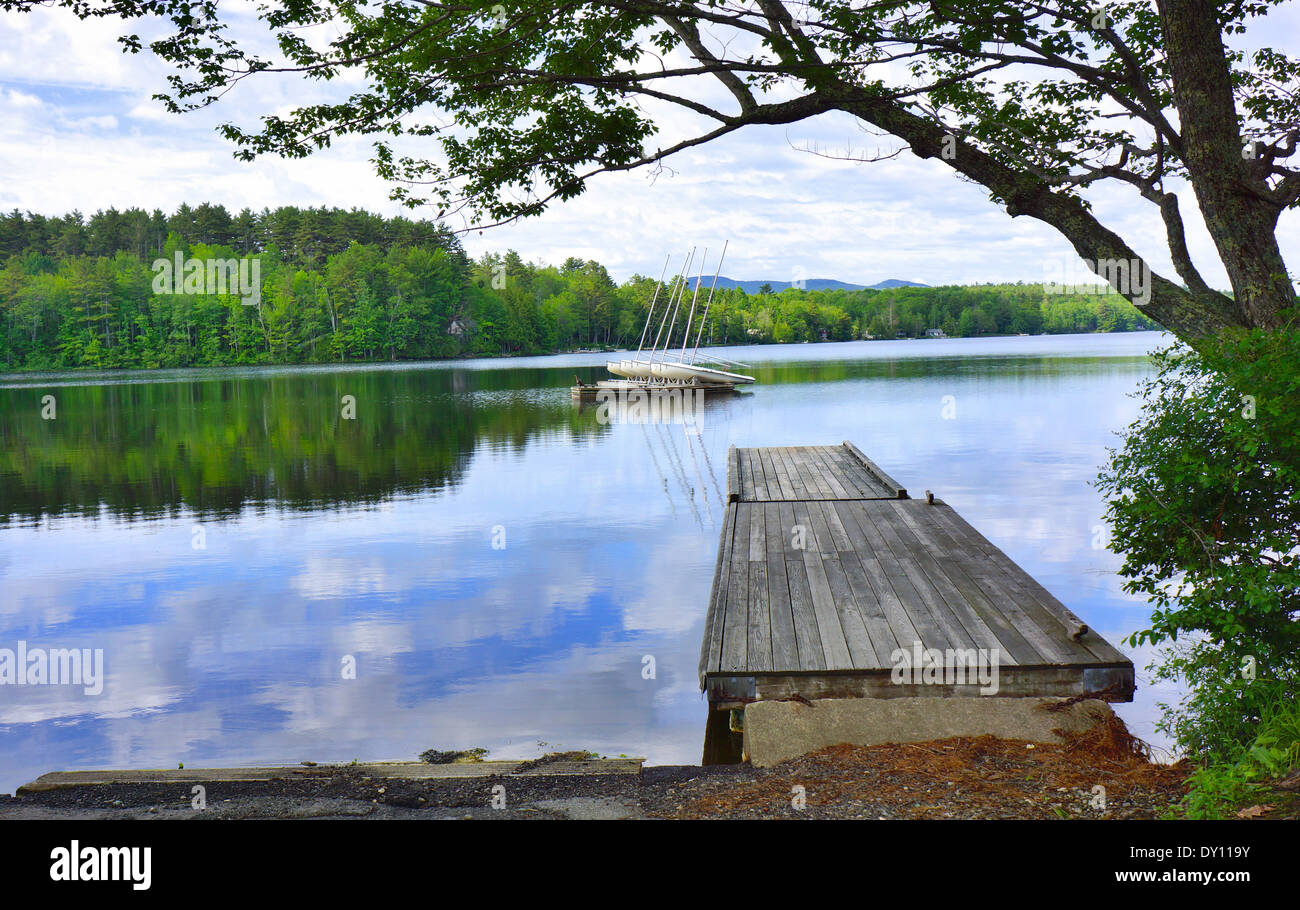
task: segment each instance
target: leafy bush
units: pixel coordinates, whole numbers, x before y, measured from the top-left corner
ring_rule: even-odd
[[[1162,662],[1152,668],[1157,679],[1185,679],[1191,692],[1181,705],[1167,708],[1162,726],[1184,750],[1213,764],[1233,764],[1259,741],[1260,726],[1280,694],[1300,692],[1300,385],[1300,331],[1242,332],[1195,352],[1181,345],[1156,353],[1157,373],[1142,385],[1143,410],[1099,477],[1099,487],[1110,496],[1107,516],[1113,527],[1111,548],[1124,557],[1125,591],[1145,595],[1155,608],[1148,628],[1131,635],[1128,643],[1165,645]]]

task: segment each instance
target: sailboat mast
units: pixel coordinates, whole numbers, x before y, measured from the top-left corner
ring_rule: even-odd
[[[676,316],[679,309],[681,301],[684,297],[685,290],[689,285],[689,278],[686,277],[677,296],[676,304],[673,307],[672,315],[668,323],[668,329],[667,334],[664,340],[664,348],[660,355],[660,363],[664,362],[667,350],[671,340],[672,333],[675,327]],[[684,276],[689,276],[689,263],[693,260],[696,248],[692,248],[691,254],[688,260],[688,268],[683,272]],[[652,352],[651,363],[654,362],[654,352]]]
[[[691,306],[688,317],[685,323],[683,341],[681,352],[680,361],[684,363],[685,353],[686,349],[689,344],[690,325],[692,324],[698,296],[700,290],[705,262],[707,261],[707,247],[704,256],[701,260],[700,270],[692,300]]]
[[[721,267],[730,241],[726,240],[722,251],[703,315],[695,346],[692,353],[692,363],[694,363],[697,356],[700,343],[705,323],[708,318],[712,300],[720,274]]]
[[[659,346],[659,339],[663,334],[663,326],[668,322],[668,312],[672,307],[672,299],[677,291],[677,281],[681,276],[680,272],[672,276],[672,283],[668,287],[668,300],[663,309],[663,317],[659,321],[659,330],[655,331],[654,342],[650,347],[650,353],[648,363],[654,363],[654,349]],[[681,258],[681,268],[685,269],[690,260],[690,252]]]
[[[665,264],[663,269],[650,305],[635,359],[639,359],[652,317],[656,301],[662,287],[663,281],[666,276],[666,270],[670,262],[671,254],[665,257]]]

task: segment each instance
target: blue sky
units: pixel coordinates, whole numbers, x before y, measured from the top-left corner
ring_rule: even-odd
[[[944,165],[910,157],[867,164],[828,160],[804,150],[810,147],[866,153],[896,148],[892,140],[867,135],[846,115],[834,115],[787,127],[754,127],[671,160],[673,172],[655,178],[647,171],[600,177],[584,195],[529,221],[465,237],[470,254],[513,248],[528,259],[557,263],[571,255],[600,260],[620,280],[636,272],[657,276],[668,253],[676,260],[693,243],[716,249],[730,239],[725,273],[737,278],[789,280],[819,276],[866,284],[895,276],[930,284],[1043,279],[1047,273],[1081,269],[1069,245],[1050,228],[1027,219],[1012,219],[990,202],[984,189],[961,181]],[[167,115],[150,96],[165,87],[166,69],[147,54],[124,56],[115,44],[118,28],[111,22],[81,22],[62,10],[39,9],[30,15],[0,14],[0,206],[53,214],[135,205],[172,211],[182,202],[218,201],[233,209],[282,205],[359,207],[392,214],[400,211],[372,170],[368,140],[343,141],[308,160],[237,162],[213,126],[227,120],[251,125],[258,115],[349,88],[278,79],[249,80],[213,110],[182,116]],[[1157,211],[1120,187],[1090,196],[1103,221],[1131,242],[1161,272],[1172,277]],[[1189,190],[1180,193],[1192,254],[1211,284],[1227,286]],[[1286,5],[1260,30],[1274,46],[1293,48],[1300,33],[1300,15]],[[1290,263],[1300,261],[1296,212],[1285,214],[1279,234]],[[685,125],[670,118],[669,131]]]

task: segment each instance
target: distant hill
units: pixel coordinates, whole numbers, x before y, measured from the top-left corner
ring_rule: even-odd
[[[891,278],[870,286],[871,289],[884,289],[902,287],[929,287],[928,285],[911,281]]]
[[[846,290],[883,289],[899,287],[926,287],[927,285],[905,280],[891,278],[869,286],[847,283],[833,279],[819,278],[811,278],[803,280],[803,286],[809,290]],[[774,293],[792,287],[793,282],[770,280],[736,280],[721,275],[716,283],[719,288],[741,288],[748,294],[757,294],[764,284],[770,285]]]

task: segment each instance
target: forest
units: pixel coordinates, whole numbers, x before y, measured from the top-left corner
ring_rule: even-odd
[[[340,209],[284,207],[232,214],[222,204],[181,205],[173,215],[136,208],[56,217],[14,211],[0,218],[0,370],[160,368],[212,365],[349,362],[540,354],[586,349],[636,348],[658,282],[637,274],[620,285],[599,262],[571,257],[560,265],[526,262],[514,251],[469,258],[458,236],[440,223]],[[1046,294],[1041,283],[851,290],[717,291],[703,334],[703,344],[760,344],[921,337],[933,329],[950,336],[1131,331],[1157,327],[1118,294]],[[205,261],[255,257],[259,264],[260,302],[251,307],[236,293],[156,293],[154,264],[177,256]]]

